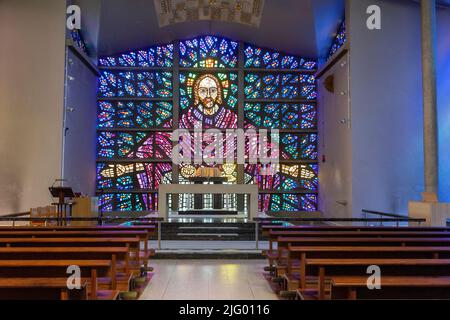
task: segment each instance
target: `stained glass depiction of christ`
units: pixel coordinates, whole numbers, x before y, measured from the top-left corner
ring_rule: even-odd
[[[224,128],[237,128],[237,113],[231,109],[235,109],[237,100],[234,95],[237,90],[237,85],[233,83],[235,79],[234,74],[219,74],[218,76],[211,74],[206,74],[196,77],[196,75],[191,73],[186,78],[185,74],[181,76],[181,86],[186,85],[186,89],[181,88],[180,93],[180,104],[183,110],[180,119],[180,128],[184,128],[189,129],[201,127],[204,129],[213,128],[225,129]]]
[[[317,65],[315,60],[214,36],[202,36],[99,58],[101,73],[98,90],[97,188],[101,210],[116,212],[152,212],[157,210],[158,188],[161,183],[169,184],[173,182],[191,183],[187,179],[194,175],[199,167],[218,167],[231,183],[257,184],[260,190],[259,210],[267,212],[294,211],[316,211],[319,189],[317,151],[318,138],[316,100],[317,96],[315,76]],[[211,129],[276,129],[287,130],[274,137],[280,156],[280,165],[247,164],[241,172],[235,164],[214,165],[205,163],[193,166],[183,165],[176,171],[171,158],[172,146],[172,129],[194,129],[200,127],[204,130]],[[238,139],[228,139],[224,146],[224,157],[237,156]],[[180,140],[181,145],[190,142],[187,152],[195,155],[194,133],[190,134],[192,140]],[[256,151],[253,139],[246,139],[245,151],[248,156]],[[215,137],[204,134],[201,143],[203,151],[210,146]],[[191,195],[180,197],[180,208],[189,208],[192,202]],[[230,207],[234,207],[237,201],[235,195],[227,195]],[[211,160],[215,152],[203,152],[203,159]],[[238,93],[242,94],[242,104],[238,105]],[[242,110],[242,119],[238,122],[238,110]],[[270,156],[275,148],[270,147]]]

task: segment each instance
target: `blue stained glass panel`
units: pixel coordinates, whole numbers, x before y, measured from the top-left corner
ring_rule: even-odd
[[[99,81],[99,97],[105,97],[114,98],[118,97],[123,98],[168,98],[172,97],[172,72],[151,72],[129,71],[122,72],[120,71],[102,71]]]
[[[275,103],[245,103],[244,109],[245,121],[245,128],[252,128],[291,129],[317,129],[317,115],[316,106],[309,104]]]
[[[286,193],[282,194],[259,194],[259,210],[263,212],[301,212],[303,211],[308,212],[312,212],[317,211],[318,202],[318,198],[316,194],[295,194]]]
[[[145,102],[121,101],[117,102],[109,101],[98,101],[98,119],[97,126],[99,129],[114,128],[152,128],[156,127],[165,128],[172,128],[172,103],[166,102]]]
[[[317,63],[315,60],[303,58],[291,55],[284,54],[279,52],[254,46],[246,43],[244,54],[245,54],[245,67],[248,68],[275,69],[292,69],[315,70],[317,67]]]
[[[97,189],[106,191],[100,195],[100,206],[103,211],[139,212],[157,210],[157,189],[160,183],[172,183],[172,164],[166,160],[170,159],[173,144],[170,132],[144,129],[173,129],[173,81],[179,81],[180,128],[193,129],[194,112],[200,106],[194,95],[195,80],[205,74],[212,74],[219,84],[222,99],[215,101],[219,107],[215,113],[208,112],[201,120],[203,128],[237,128],[237,108],[244,108],[244,128],[287,129],[269,142],[272,147],[277,146],[280,151],[280,160],[293,161],[289,164],[270,165],[254,164],[244,166],[244,183],[256,183],[261,190],[273,190],[272,194],[260,194],[259,208],[263,211],[317,211],[318,164],[302,164],[307,160],[317,161],[317,134],[311,132],[317,128],[317,111],[314,101],[317,97],[316,80],[313,74],[317,67],[316,61],[250,45],[244,44],[244,81],[243,85],[245,102],[243,106],[238,105],[239,84],[237,71],[238,63],[239,42],[213,36],[205,36],[179,42],[180,60],[178,66],[174,65],[174,44],[164,45],[103,57],[98,61],[101,68],[97,124],[99,130],[97,145],[98,158],[97,167]],[[173,79],[173,72],[168,68],[193,68],[179,70],[179,79]],[[253,143],[246,139],[245,151],[247,158]],[[224,151],[226,155],[236,157],[236,153],[227,146]],[[211,114],[222,114],[218,119],[211,120]],[[202,149],[210,141],[204,137]],[[305,100],[300,103],[295,101],[285,102],[290,99]],[[231,145],[237,146],[237,141],[234,137]],[[272,174],[267,174],[267,168],[271,168]],[[215,69],[208,73],[202,69]]]
[[[272,74],[267,74],[247,73],[245,77],[245,86],[244,90],[246,99],[301,99],[312,100],[317,98],[315,79],[314,75],[282,73]]]
[[[345,21],[343,21],[340,26],[331,46],[328,56],[328,60],[345,44],[346,40],[346,28]]]
[[[129,52],[117,55],[103,57],[99,59],[99,67],[127,67],[131,68],[136,67],[164,67],[168,68],[173,67],[173,44],[168,44],[170,45],[158,46]]]
[[[180,66],[183,67],[195,68],[199,67],[206,68],[233,68],[237,66],[238,56],[238,43],[234,41],[212,36],[206,36],[183,41],[180,42]]]

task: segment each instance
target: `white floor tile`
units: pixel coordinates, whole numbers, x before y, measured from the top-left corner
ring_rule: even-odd
[[[141,296],[141,300],[250,300],[254,299],[263,300],[274,300],[278,298],[273,292],[263,276],[263,269],[266,264],[265,260],[154,260],[150,263],[154,268],[154,275],[150,283]]]

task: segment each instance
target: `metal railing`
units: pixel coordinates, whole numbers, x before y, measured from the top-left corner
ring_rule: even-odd
[[[399,215],[391,214],[384,214],[384,216],[390,215],[389,218],[327,218],[299,218],[291,217],[287,218],[275,217],[263,217],[252,219],[255,223],[255,243],[256,249],[259,249],[259,227],[260,223],[288,222],[291,223],[307,223],[311,225],[315,223],[333,223],[342,222],[351,223],[362,222],[367,225],[372,222],[390,222],[395,223],[398,228],[400,222],[416,223],[420,226],[422,222],[426,221],[425,219],[417,218],[411,218]],[[379,212],[375,212],[381,216],[383,213]]]
[[[132,222],[137,224],[142,223],[157,223],[157,235],[158,249],[161,249],[161,222],[165,219],[158,217],[135,217],[137,218],[129,217],[112,216],[104,217],[69,217],[65,218],[47,217],[30,217],[28,212],[21,214],[12,214],[4,216],[0,216],[0,222],[12,222],[12,227],[14,228],[17,222],[42,222],[46,225],[50,222],[56,222],[59,227],[70,222],[97,222],[98,226],[102,226],[106,223],[115,223]]]
[[[311,225],[315,223],[324,223],[351,222],[349,223],[362,222],[368,224],[372,222],[378,222],[382,223],[391,222],[399,226],[399,222],[418,223],[419,227],[421,223],[426,221],[425,219],[409,218],[404,216],[367,210],[363,210],[364,213],[376,214],[380,216],[380,218],[307,218],[285,217],[258,217],[253,219],[253,223],[255,223],[255,246],[258,251],[259,249],[259,245],[260,223],[267,223],[283,222],[296,223],[307,223]],[[79,217],[58,218],[50,217],[30,217],[29,213],[0,216],[0,222],[5,221],[12,222],[14,228],[17,222],[45,222],[43,223],[54,222],[63,223],[79,221],[88,222],[97,222],[100,226],[106,223],[113,223],[130,222],[138,224],[141,223],[157,223],[157,233],[158,249],[161,249],[161,240],[162,236],[161,231],[161,225],[164,220],[162,217],[124,217],[119,216],[97,217],[99,218]]]
[[[370,219],[369,216],[372,215],[379,216],[381,221],[380,220],[380,225],[384,225],[384,223],[389,222],[394,222],[398,228],[400,222],[411,222],[416,223],[420,226],[422,222],[426,222],[426,219],[412,218],[408,217],[404,215],[396,214],[392,213],[388,213],[377,211],[372,210],[362,209],[362,213],[363,213],[366,219]],[[393,221],[391,220],[396,220],[397,218],[397,221]]]

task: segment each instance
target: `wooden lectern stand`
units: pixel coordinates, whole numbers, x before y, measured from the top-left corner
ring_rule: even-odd
[[[63,218],[71,217],[72,206],[72,202],[66,202],[65,198],[72,198],[75,196],[72,188],[68,187],[50,187],[49,189],[51,194],[53,198],[58,198],[58,203],[52,203],[52,205],[56,205],[57,207],[58,226],[67,225],[67,220],[63,220]]]

